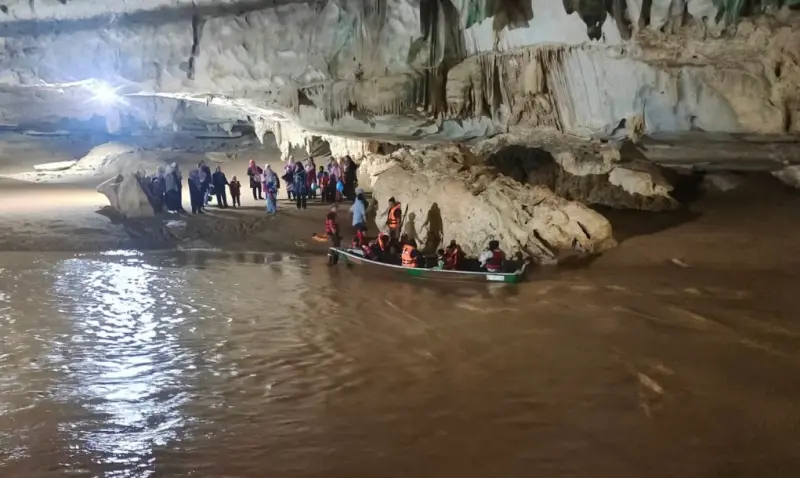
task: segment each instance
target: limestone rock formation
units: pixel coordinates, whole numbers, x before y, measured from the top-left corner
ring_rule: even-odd
[[[112,208],[122,215],[127,218],[134,218],[151,217],[155,215],[154,209],[144,190],[141,186],[136,174],[132,173],[119,175],[102,183],[97,187],[97,191],[105,195],[108,199]]]
[[[258,2],[246,0],[124,0],[55,2],[7,0],[0,12],[0,123],[20,127],[49,123],[55,129],[101,129],[120,134],[150,130],[203,131],[210,136],[274,132],[283,153],[325,154],[361,156],[389,151],[380,144],[409,145],[480,141],[498,135],[545,131],[583,140],[592,151],[583,154],[581,148],[527,145],[545,151],[534,168],[522,164],[523,177],[514,180],[484,173],[474,180],[490,189],[472,196],[483,215],[499,224],[506,246],[546,250],[537,243],[552,240],[556,250],[574,233],[575,218],[540,223],[515,208],[546,197],[540,206],[563,212],[570,202],[559,203],[551,192],[586,203],[654,210],[675,208],[669,182],[647,161],[708,162],[709,154],[736,160],[741,142],[757,145],[770,170],[799,160],[780,151],[786,145],[800,145],[800,14],[797,0],[658,0],[592,1],[524,0],[518,2],[373,0],[321,0],[314,2]],[[418,155],[405,151],[405,156],[425,158],[438,182],[461,184],[488,154],[462,171],[446,169],[431,150]],[[649,142],[637,159],[605,157],[594,145],[624,141]],[[604,243],[599,220],[580,219],[595,225],[589,245]],[[726,148],[705,146],[709,138],[730,138]],[[551,230],[550,239],[530,239],[531,231]],[[110,174],[127,173],[110,170],[102,159],[99,168]],[[457,159],[448,146],[440,154]],[[399,196],[412,194],[384,185]],[[474,229],[478,237],[486,237],[486,230]]]
[[[795,0],[764,2],[693,0],[590,2],[561,2],[557,0],[421,2],[379,0],[368,4],[349,0],[323,0],[312,3],[279,3],[238,0],[108,0],[99,6],[88,0],[64,2],[31,2],[6,1],[0,19],[2,41],[0,115],[5,123],[24,124],[61,118],[100,119],[110,131],[127,130],[137,121],[158,128],[198,120],[226,133],[237,123],[250,123],[262,138],[267,124],[284,123],[315,134],[390,141],[473,139],[524,127],[545,127],[583,136],[612,135],[622,120],[642,119],[628,129],[638,134],[679,133],[694,131],[781,135],[800,133],[800,25]],[[121,98],[104,98],[96,93],[103,82]]]
[[[430,250],[434,250],[445,241],[456,239],[468,254],[478,254],[490,239],[497,239],[507,252],[522,251],[546,262],[555,258],[562,252],[577,246],[588,252],[599,252],[615,245],[610,224],[604,217],[581,204],[559,197],[546,187],[521,184],[484,166],[472,166],[457,147],[430,148],[422,151],[402,149],[388,156],[370,155],[363,160],[359,169],[360,181],[372,188],[380,209],[385,209],[388,198],[393,196],[404,205],[404,231]]]

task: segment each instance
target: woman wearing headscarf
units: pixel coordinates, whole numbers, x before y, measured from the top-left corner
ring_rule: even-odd
[[[295,164],[293,156],[289,156],[284,166],[284,173],[283,178],[287,185],[286,189],[287,193],[287,198],[291,200],[295,199],[294,176],[295,168]]]
[[[177,186],[175,177],[173,173],[174,164],[166,166],[164,177],[165,199],[166,209],[169,211],[177,211],[175,204],[174,194],[177,190]]]
[[[203,206],[208,205],[210,201],[211,187],[212,174],[210,168],[201,160],[198,165],[201,172],[201,184],[203,196]]]
[[[328,166],[328,170],[329,174],[332,178],[331,181],[333,182],[340,177],[340,168],[337,160],[332,158],[329,163]],[[336,179],[333,179],[334,175]]]
[[[263,169],[257,166],[254,160],[250,159],[247,171],[247,175],[249,176],[250,188],[251,188],[254,200],[263,199],[262,192],[262,180],[261,176],[263,173]]]
[[[266,198],[266,209],[267,213],[272,214],[276,213],[277,209],[277,196],[279,185],[277,174],[273,171],[269,165],[266,165],[264,171],[263,177],[264,181],[263,188]]]
[[[173,162],[165,171],[165,197],[168,210],[178,212],[185,212],[181,204],[182,200],[181,196],[182,182],[182,175],[177,164]]]
[[[306,173],[303,165],[299,162],[297,162],[294,169],[293,186],[297,209],[307,209],[307,194],[308,194],[306,182]]]
[[[358,184],[357,179],[357,172],[358,166],[348,154],[345,159],[344,183],[345,187],[344,194],[348,200],[354,200],[356,197],[356,189]]]
[[[313,157],[309,157],[306,161],[305,168],[307,189],[308,193],[308,197],[312,198],[316,198],[317,185],[316,166]]]
[[[204,194],[202,182],[202,170],[198,167],[191,170],[187,179],[189,190],[191,205],[193,214],[203,214]]]
[[[151,179],[151,190],[156,201],[155,208],[156,212],[159,213],[165,209],[166,201],[165,199],[166,195],[166,190],[165,181],[166,177],[165,173],[165,169],[163,165],[159,165],[154,176]]]

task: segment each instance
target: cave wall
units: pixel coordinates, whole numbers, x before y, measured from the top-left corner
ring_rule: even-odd
[[[6,2],[0,14],[0,86],[12,95],[23,87],[58,91],[66,83],[92,78],[123,86],[126,94],[158,94],[229,108],[254,121],[277,115],[312,133],[366,138],[427,138],[432,141],[483,137],[518,127],[546,127],[580,135],[610,134],[621,119],[637,115],[643,117],[646,132],[702,131],[771,134],[799,133],[800,37],[796,13],[773,9],[789,2],[778,0],[764,4],[702,0],[593,1],[521,0],[374,0],[367,2],[335,0],[313,3],[288,3],[220,1],[131,2],[111,1],[92,9],[86,0],[65,2]],[[31,102],[27,114],[51,117],[47,99]],[[0,116],[20,106],[0,100]],[[766,5],[774,14],[759,15]],[[77,115],[68,107],[62,116]]]

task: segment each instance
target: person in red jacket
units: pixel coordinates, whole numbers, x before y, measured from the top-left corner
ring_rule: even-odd
[[[335,206],[330,209],[325,218],[325,232],[332,247],[336,247],[337,248],[341,246],[341,238],[339,230],[337,208]],[[329,250],[328,255],[329,265],[335,265],[338,261],[338,255],[333,252],[334,251]]]
[[[459,270],[462,266],[464,255],[463,251],[454,239],[450,243],[444,250],[444,255],[445,263],[444,268],[450,270]]]
[[[228,184],[230,191],[232,199],[232,205],[234,208],[241,207],[241,184],[234,175],[231,180]]]
[[[505,254],[499,247],[499,241],[495,240],[490,240],[487,249],[480,255],[479,260],[480,264],[489,272],[502,272],[505,259]]]

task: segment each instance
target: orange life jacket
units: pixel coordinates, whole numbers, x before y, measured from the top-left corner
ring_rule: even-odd
[[[417,267],[417,263],[416,258],[413,254],[416,250],[414,246],[406,243],[403,247],[401,257],[401,263],[403,267],[410,267],[414,268]]]
[[[502,270],[503,263],[505,259],[505,253],[499,249],[496,249],[493,253],[491,259],[487,262],[485,266],[488,272],[498,272]]]
[[[389,210],[388,215],[387,224],[390,229],[398,229],[400,225],[399,220],[395,216],[395,211],[399,211],[401,207],[400,203],[397,203]]]

